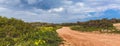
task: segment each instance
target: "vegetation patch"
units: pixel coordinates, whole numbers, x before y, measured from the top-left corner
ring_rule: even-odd
[[[99,20],[92,20],[85,22],[78,22],[73,24],[72,22],[72,24],[74,25],[70,26],[72,30],[82,31],[83,32],[89,32],[98,31],[104,33],[120,33],[120,31],[117,30],[113,25],[113,23],[120,23],[120,20],[118,19],[104,19],[106,18]]]
[[[61,39],[56,32],[56,30],[59,28],[56,26],[43,26],[45,25],[39,26],[33,26],[33,24],[25,22],[21,20],[18,20],[14,18],[11,18],[9,19],[5,17],[0,17],[0,46],[57,46],[61,43]]]

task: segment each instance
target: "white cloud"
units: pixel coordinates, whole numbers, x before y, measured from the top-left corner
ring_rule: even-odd
[[[0,3],[2,3],[6,1],[7,0],[0,0]]]
[[[72,14],[81,13],[81,14],[84,14],[84,13],[89,13],[89,12],[103,12],[110,9],[120,9],[120,5],[115,3],[111,3],[106,5],[103,5],[104,3],[98,3],[98,2],[90,2],[88,3],[87,1],[86,2],[77,2],[77,3],[75,3],[75,5],[68,6],[66,7],[68,9],[68,12],[72,13]],[[92,1],[92,0],[89,0],[89,1]],[[87,3],[86,3],[87,2]]]
[[[38,2],[39,2],[44,0],[27,0],[28,4],[34,4]]]
[[[59,20],[61,17],[59,14],[56,14],[56,13],[49,13],[48,11],[45,11],[41,9],[33,9],[33,11],[16,11],[16,10],[11,10],[12,9],[4,8],[4,7],[0,7],[0,14],[1,16],[14,17],[18,19],[21,19],[28,22],[35,22],[35,21],[40,21],[40,22],[51,22],[51,23],[54,22],[54,23],[57,23],[57,21],[59,22],[61,22],[61,20],[59,21]],[[38,13],[37,13],[38,12]],[[57,20],[56,20],[57,19]]]
[[[0,0],[0,15],[9,17],[13,17],[25,20],[26,21],[30,21],[28,22],[32,21],[36,21],[47,22],[52,22],[56,23],[63,22],[71,22],[71,20],[73,20],[78,21],[75,19],[82,19],[94,17],[98,17],[102,15],[99,13],[101,13],[107,10],[112,9],[119,9],[120,11],[120,7],[119,3],[120,5],[120,0],[116,0],[112,1],[108,0],[85,0],[81,2],[77,1],[79,2],[75,2],[68,0],[61,0],[63,1],[63,5],[59,7],[55,8],[52,8],[48,10],[44,10],[39,8],[39,9],[35,7],[34,7],[31,9],[26,10],[22,10],[18,9],[19,10],[7,8],[13,5],[19,4],[21,3],[20,0],[8,0],[10,1],[6,0]],[[38,2],[38,0],[28,0],[26,1],[30,4],[33,4]],[[2,7],[1,5],[5,4],[3,3],[11,5],[7,7]],[[93,15],[89,14],[92,12],[96,14]],[[24,7],[23,5],[19,5],[20,7]]]
[[[48,10],[48,12],[60,12],[64,11],[64,8],[62,7],[58,7],[60,8],[56,8]]]
[[[85,4],[81,2],[75,4],[77,5],[75,6],[84,7]]]
[[[73,3],[73,1],[68,0],[64,0],[63,3],[67,5],[72,5]]]

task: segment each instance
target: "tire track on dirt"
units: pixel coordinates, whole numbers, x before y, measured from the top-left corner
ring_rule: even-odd
[[[120,41],[120,35],[111,35],[103,34],[89,33],[78,32],[70,29],[69,27],[64,27],[62,28],[57,30],[58,33],[60,37],[64,39],[65,41],[65,42],[64,46],[119,46],[120,44],[119,45]],[[62,46],[62,45],[61,44],[61,46]]]

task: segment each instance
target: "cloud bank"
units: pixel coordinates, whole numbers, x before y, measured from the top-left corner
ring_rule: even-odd
[[[24,21],[29,22],[44,22],[55,23],[70,22],[80,21],[84,21],[88,20],[92,18],[96,19],[99,18],[104,18],[104,16],[108,16],[108,19],[109,17],[112,18],[113,16],[114,15],[109,16],[110,15],[105,13],[107,10],[108,14],[111,10],[116,11],[118,11],[113,13],[113,14],[115,13],[119,13],[120,9],[120,5],[119,5],[120,0],[116,0],[112,1],[108,0],[0,0],[0,15],[3,16],[9,17],[13,17],[24,20]]]

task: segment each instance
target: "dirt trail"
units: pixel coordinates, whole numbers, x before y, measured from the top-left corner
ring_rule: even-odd
[[[62,28],[57,30],[58,33],[60,37],[64,39],[65,40],[64,44],[60,45],[61,46],[120,46],[120,35],[116,34],[105,34],[91,33],[87,33],[79,32],[72,30],[68,27],[64,27]]]

